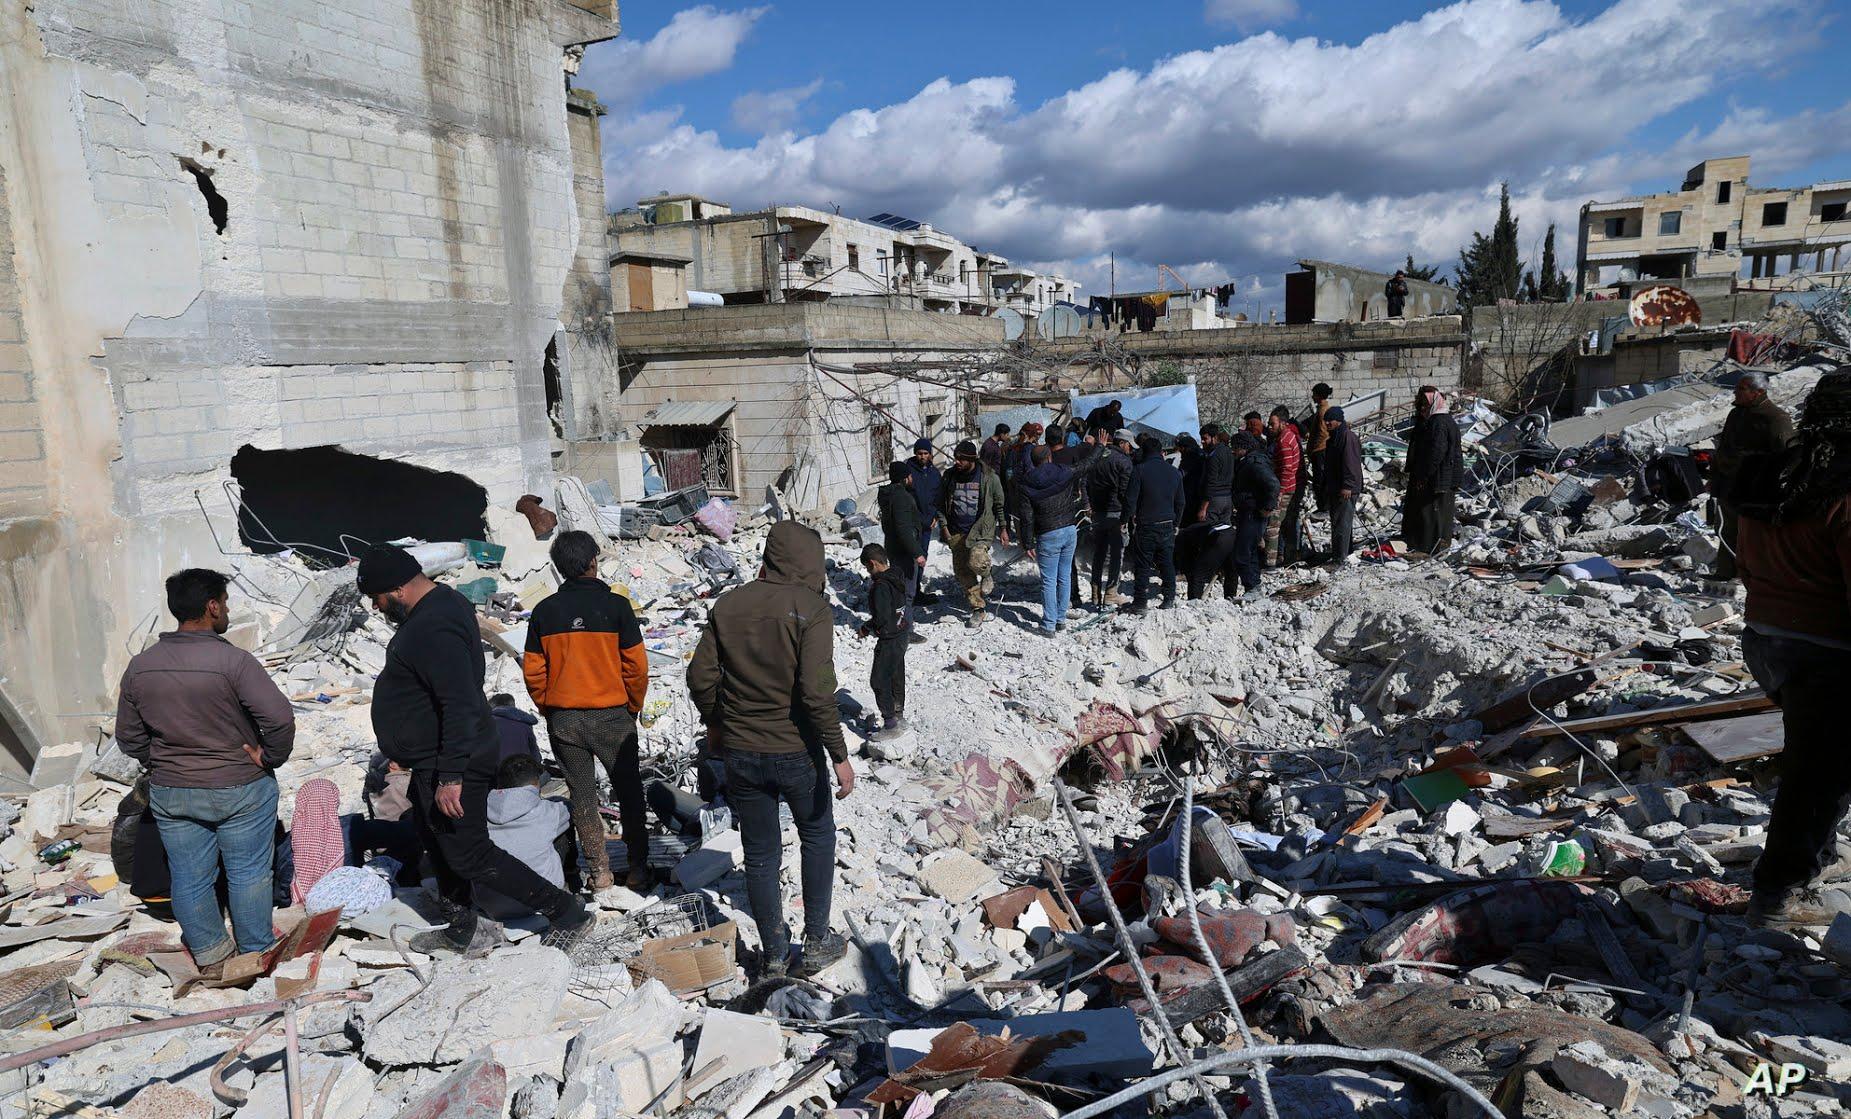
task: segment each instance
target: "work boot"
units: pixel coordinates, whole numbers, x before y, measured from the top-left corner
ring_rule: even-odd
[[[886,742],[895,740],[906,734],[907,726],[903,717],[897,716],[890,720],[886,720],[882,729],[867,736],[870,742]]]
[[[451,922],[443,929],[421,932],[413,936],[407,943],[409,950],[426,955],[457,954],[466,959],[480,959],[503,942],[502,930],[496,922],[482,918],[471,908],[454,907]]]
[[[975,610],[968,616],[965,624],[966,628],[974,630],[980,628],[984,623],[986,619],[985,611],[979,610]]]
[[[585,940],[594,929],[596,922],[595,914],[573,899],[568,906],[549,919],[549,928],[540,940],[544,946],[556,948],[570,955],[575,948]]]
[[[1134,600],[1127,604],[1119,606],[1117,613],[1133,616],[1141,616],[1145,614],[1146,610],[1146,604]]]
[[[1748,922],[1753,926],[1777,928],[1798,927],[1827,927],[1841,914],[1851,914],[1851,892],[1841,888],[1807,888],[1792,889],[1782,894],[1772,895],[1756,891],[1751,897],[1747,915]]]
[[[1169,597],[1162,600],[1159,607],[1164,610],[1169,610],[1175,608],[1177,600],[1173,597]]]
[[[648,894],[653,891],[658,881],[654,870],[645,863],[633,863],[628,871],[624,882],[625,888],[640,894]]]
[[[807,979],[845,957],[847,945],[845,939],[838,934],[831,932],[816,938],[806,938],[803,946],[799,965],[791,972],[798,978]]]
[[[783,978],[789,974],[789,945],[769,946],[761,950],[758,982]]]

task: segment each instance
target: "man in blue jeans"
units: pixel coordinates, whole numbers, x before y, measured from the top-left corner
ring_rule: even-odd
[[[833,614],[825,594],[824,551],[817,532],[789,520],[771,528],[758,578],[721,596],[715,603],[686,674],[691,697],[707,729],[709,748],[724,761],[726,800],[738,823],[745,864],[748,899],[762,944],[761,978],[786,975],[790,946],[780,882],[782,851],[779,801],[789,804],[799,837],[805,939],[798,975],[808,976],[845,956],[844,940],[830,929],[836,836],[825,753],[832,764],[840,799],[855,786],[835,698],[837,683],[833,667]]]
[[[1073,594],[1073,565],[1077,544],[1077,526],[1080,515],[1080,482],[1104,460],[1096,452],[1073,468],[1053,461],[1054,448],[1043,444],[1032,451],[1033,467],[1018,480],[1015,512],[1028,557],[1037,564],[1041,574],[1043,614],[1040,630],[1047,637],[1063,629]]]
[[[172,872],[172,907],[186,945],[200,969],[215,975],[234,954],[264,951],[275,941],[272,919],[272,876],[278,796],[273,770],[289,757],[296,732],[290,703],[254,657],[222,638],[229,624],[227,576],[207,569],[186,569],[166,580],[167,606],[180,625],[129,661],[120,685],[115,737],[125,753],[149,768],[151,805]],[[228,883],[233,936],[227,936],[216,893],[221,863]]]

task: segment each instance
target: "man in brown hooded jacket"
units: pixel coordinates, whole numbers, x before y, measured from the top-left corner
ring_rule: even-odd
[[[835,835],[828,772],[820,756],[827,753],[839,786],[838,797],[848,796],[854,783],[835,698],[837,684],[833,666],[833,613],[825,592],[823,546],[817,532],[787,520],[771,527],[758,578],[721,596],[714,605],[686,675],[691,696],[707,728],[709,749],[724,762],[726,799],[738,823],[743,849],[749,901],[761,937],[765,975],[784,974],[789,948],[780,882],[782,848],[778,802],[789,804],[799,835],[805,927],[802,973],[811,974],[845,954],[842,938],[830,931]]]

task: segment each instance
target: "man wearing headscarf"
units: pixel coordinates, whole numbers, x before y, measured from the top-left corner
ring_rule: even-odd
[[[1782,709],[1785,746],[1780,757],[1781,774],[1763,852],[1754,869],[1749,919],[1768,925],[1828,926],[1838,914],[1851,912],[1851,889],[1820,887],[1822,872],[1832,860],[1836,830],[1851,801],[1851,752],[1845,748],[1841,696],[1851,673],[1851,367],[1842,366],[1820,379],[1805,404],[1792,448],[1744,458],[1725,497],[1740,511],[1738,564],[1747,593],[1742,654],[1755,679]]]
[[[1464,470],[1460,435],[1445,397],[1434,385],[1421,386],[1415,403],[1416,419],[1408,440],[1406,470],[1408,483],[1403,505],[1403,539],[1411,551],[1429,555],[1451,544],[1454,531],[1456,491]]]

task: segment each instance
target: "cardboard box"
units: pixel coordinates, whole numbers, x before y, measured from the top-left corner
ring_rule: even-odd
[[[738,927],[730,921],[708,929],[678,936],[659,938],[644,942],[638,955],[627,964],[639,981],[649,978],[659,979],[679,996],[698,993],[734,976]]]

